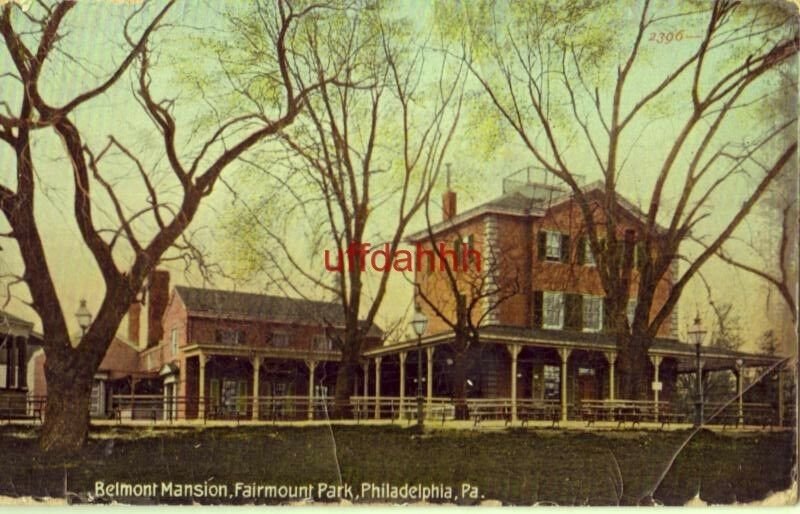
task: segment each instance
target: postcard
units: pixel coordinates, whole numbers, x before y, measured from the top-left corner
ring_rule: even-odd
[[[421,507],[791,505],[797,504],[798,262],[798,7],[783,1],[372,0],[110,1],[0,1],[0,505],[396,506]]]

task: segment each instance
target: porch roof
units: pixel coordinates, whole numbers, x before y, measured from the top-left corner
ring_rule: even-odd
[[[593,351],[618,351],[615,338],[612,334],[561,330],[534,329],[514,326],[491,325],[482,329],[481,336],[483,341],[491,343],[518,343],[528,346],[551,348],[564,348]],[[782,357],[736,351],[717,347],[701,346],[701,355],[706,364],[707,369],[732,367],[738,359],[742,359],[747,366],[769,366],[781,361]],[[669,338],[656,338],[651,347],[649,353],[656,355],[675,357],[683,361],[694,358],[696,346]],[[369,357],[387,355],[416,348],[417,340],[412,339],[396,344],[383,346],[364,352]],[[448,331],[423,337],[422,346],[435,346],[449,343],[452,339],[452,333]]]

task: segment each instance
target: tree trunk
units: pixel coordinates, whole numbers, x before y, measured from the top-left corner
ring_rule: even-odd
[[[620,394],[622,399],[637,400],[645,400],[649,399],[650,381],[650,364],[647,349],[647,340],[645,336],[633,334],[617,333],[619,353],[617,364],[620,382]]]
[[[346,348],[342,352],[342,359],[339,364],[337,371],[333,417],[337,419],[347,419],[352,418],[352,408],[350,400],[354,389],[354,380],[361,367],[359,362],[358,353]]]
[[[467,389],[466,385],[467,373],[467,351],[454,352],[453,379],[453,398],[455,409],[455,420],[465,420],[469,419],[469,415],[467,401]]]
[[[55,355],[48,355],[45,364],[45,376],[47,384],[47,399],[45,417],[39,442],[40,448],[51,455],[68,455],[79,451],[87,441],[90,419],[89,408],[93,379],[95,370],[88,363],[78,362],[85,359],[71,358],[51,352]]]

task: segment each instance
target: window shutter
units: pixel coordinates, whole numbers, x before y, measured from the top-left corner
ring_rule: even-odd
[[[638,242],[636,245],[636,249],[635,260],[637,269],[641,270],[644,266],[647,259],[643,242]]]
[[[564,327],[568,329],[574,329],[578,330],[582,329],[582,303],[583,299],[581,295],[573,294],[565,294],[565,307]]]
[[[562,234],[561,239],[561,261],[566,263],[569,262],[570,246],[570,236],[567,234]]]
[[[539,231],[538,234],[538,257],[537,257],[539,261],[544,261],[546,254],[546,231]]]
[[[581,265],[585,264],[585,257],[587,241],[587,237],[580,237],[578,247],[576,251],[577,255],[577,264]]]
[[[532,319],[534,328],[542,328],[543,312],[543,291],[534,291],[532,294]]]

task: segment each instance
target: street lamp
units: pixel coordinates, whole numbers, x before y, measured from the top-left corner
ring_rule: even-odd
[[[81,299],[79,307],[75,314],[75,315],[82,330],[82,336],[85,335],[86,331],[91,323],[92,319],[92,313],[88,310],[85,299]]]
[[[414,332],[417,336],[417,396],[416,400],[417,404],[417,426],[422,428],[423,424],[423,402],[421,386],[422,384],[421,340],[427,326],[428,320],[424,313],[417,308],[410,323]]]
[[[693,324],[688,331],[689,341],[695,345],[696,355],[696,384],[695,417],[695,426],[701,426],[703,423],[703,392],[701,366],[701,357],[700,350],[702,342],[707,332],[703,326],[698,312]]]

